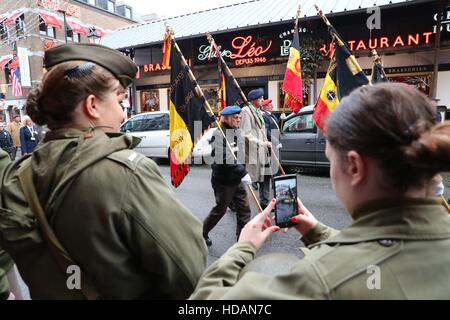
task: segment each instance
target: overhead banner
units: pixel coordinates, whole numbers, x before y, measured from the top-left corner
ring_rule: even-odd
[[[31,87],[31,83],[30,66],[29,62],[28,49],[22,47],[18,47],[17,52],[20,68],[21,83],[23,87]]]

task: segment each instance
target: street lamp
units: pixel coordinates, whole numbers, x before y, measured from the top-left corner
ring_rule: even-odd
[[[99,44],[101,39],[101,36],[97,31],[95,26],[94,26],[90,28],[89,29],[89,34],[87,36],[90,42],[90,43]]]

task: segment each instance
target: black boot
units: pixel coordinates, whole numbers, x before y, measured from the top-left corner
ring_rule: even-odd
[[[204,237],[205,242],[208,247],[212,245],[212,242],[210,238],[209,238],[207,234],[203,234],[203,239]]]

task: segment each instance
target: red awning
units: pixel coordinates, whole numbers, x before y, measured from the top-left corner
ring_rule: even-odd
[[[4,66],[9,63],[12,59],[12,57],[1,57],[0,60],[0,70],[3,69]]]
[[[99,37],[103,37],[107,34],[106,33],[102,28],[95,26],[95,27],[96,32],[101,36]]]
[[[76,22],[71,21],[67,21],[68,24],[74,33],[78,33],[83,35],[87,35],[87,31],[86,28],[85,28],[78,23]]]
[[[46,25],[50,27],[54,27],[58,29],[62,29],[62,26],[55,16],[44,13],[39,13],[39,14],[44,21]]]
[[[5,20],[4,25],[7,26],[11,25],[12,24],[16,22],[14,21],[24,13],[21,11],[17,11],[19,12],[16,12],[11,15]]]

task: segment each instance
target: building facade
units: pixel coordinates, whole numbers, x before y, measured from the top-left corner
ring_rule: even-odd
[[[44,73],[43,64],[43,58],[45,50],[63,43],[80,43],[97,42],[110,33],[119,28],[136,23],[133,19],[132,7],[122,4],[116,4],[116,0],[86,0],[82,1],[38,0],[5,0],[0,5],[0,115],[4,121],[9,122],[13,114],[23,115],[26,97],[31,88],[40,82]],[[13,86],[13,78],[10,71],[19,67],[22,92]]]
[[[273,99],[275,110],[284,111],[283,79],[293,35],[294,17],[298,1],[292,0],[271,1],[259,0],[235,5],[125,28],[106,38],[103,43],[121,50],[133,50],[135,61],[140,67],[140,78],[135,81],[136,91],[136,112],[168,109],[168,91],[170,79],[169,71],[162,66],[162,40],[165,22],[175,29],[175,37],[211,105],[217,106],[218,77],[217,58],[209,58],[210,46],[204,32],[211,32],[224,57],[245,93],[257,87],[264,88],[267,98]],[[369,51],[376,49],[381,56],[390,81],[403,82],[417,87],[431,97],[435,88],[440,104],[450,107],[450,50],[450,7],[446,1],[371,1],[371,7],[375,2],[380,6],[367,8],[360,5],[368,1],[357,1],[348,2],[328,1],[324,12],[353,52],[369,77],[374,63]],[[318,67],[305,83],[304,104],[314,104],[321,89],[329,62],[331,40],[325,25],[313,7],[316,1],[307,1],[308,7],[304,8],[299,25],[301,47],[314,44],[323,56]],[[438,60],[437,87],[433,88],[435,57],[435,43],[438,21],[439,4],[444,3]],[[150,30],[157,36],[148,36]]]

